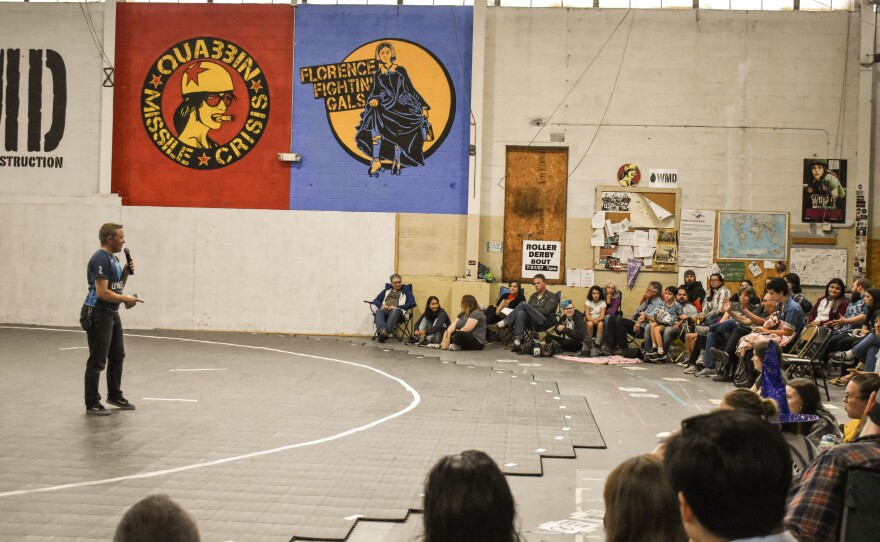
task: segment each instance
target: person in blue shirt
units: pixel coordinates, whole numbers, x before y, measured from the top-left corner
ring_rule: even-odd
[[[87,335],[89,354],[85,374],[85,402],[87,414],[105,416],[111,413],[102,405],[99,390],[100,373],[107,367],[108,403],[125,410],[134,410],[135,406],[124,397],[121,388],[121,380],[125,355],[121,322],[118,311],[120,304],[130,309],[143,300],[122,293],[129,276],[135,271],[133,260],[122,266],[115,254],[121,251],[125,243],[123,225],[106,222],[99,230],[100,248],[90,258],[87,268],[88,294],[81,311],[80,323]]]
[[[655,311],[664,305],[661,295],[664,287],[657,281],[651,281],[646,288],[645,298],[636,310],[631,320],[617,316],[611,316],[603,340],[603,345],[600,352],[605,355],[609,354],[620,355],[626,347],[628,333],[635,336],[641,335],[644,328]]]

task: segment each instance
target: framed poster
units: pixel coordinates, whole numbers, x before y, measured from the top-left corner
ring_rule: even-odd
[[[844,223],[846,215],[847,160],[835,159],[813,159],[804,159],[803,174],[802,223]]]
[[[787,260],[789,237],[789,213],[783,212],[718,211],[718,218],[716,248],[716,260]]]

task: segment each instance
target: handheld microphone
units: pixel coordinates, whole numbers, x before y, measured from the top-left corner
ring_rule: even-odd
[[[134,271],[131,265],[131,256],[130,251],[128,248],[124,248],[124,253],[129,267],[130,275],[134,275]]]

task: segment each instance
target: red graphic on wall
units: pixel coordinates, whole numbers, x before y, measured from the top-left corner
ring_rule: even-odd
[[[293,11],[290,6],[252,5],[244,6],[119,4],[117,15],[117,65],[114,101],[113,188],[126,205],[268,209],[289,209],[290,166],[278,161],[277,154],[290,151],[293,36]]]

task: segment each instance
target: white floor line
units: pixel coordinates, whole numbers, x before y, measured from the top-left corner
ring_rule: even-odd
[[[421,400],[419,393],[405,381],[378,369],[358,363],[326,357],[300,353],[265,347],[203,340],[143,335],[125,333],[125,337],[132,337],[236,347],[277,353],[339,363],[368,370],[397,382],[412,396],[412,400],[407,407],[389,415],[360,426],[327,437],[210,461],[155,471],[117,477],[31,489],[9,491],[0,493],[0,498],[17,495],[55,491],[65,489],[98,485],[134,479],[148,478],[205,467],[223,464],[235,461],[268,455],[275,453],[333,441],[374,427],[408,413],[419,405]],[[47,328],[0,326],[0,329],[11,329],[76,333],[84,334],[84,331]]]
[[[198,400],[194,399],[171,398],[157,398],[145,397],[141,400],[162,401],[169,401],[192,402],[198,402]]]
[[[62,347],[58,349],[60,350],[65,350],[84,349],[88,349],[88,346],[79,346],[75,347]]]
[[[190,372],[211,371],[225,371],[225,368],[203,368],[201,369],[170,369],[169,372]]]

